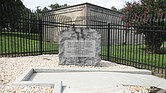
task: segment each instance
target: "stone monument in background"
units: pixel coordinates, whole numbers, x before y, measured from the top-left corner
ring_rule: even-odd
[[[87,28],[69,28],[66,30],[60,31],[59,34],[59,64],[62,65],[72,65],[89,66],[95,66],[99,65],[101,60],[100,56],[100,52],[101,46],[100,47],[101,41],[101,35],[95,30]]]

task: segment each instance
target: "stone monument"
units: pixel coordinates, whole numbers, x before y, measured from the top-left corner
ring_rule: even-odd
[[[88,28],[69,28],[65,30],[59,32],[59,64],[62,65],[72,65],[89,66],[95,66],[99,65],[101,60],[100,56],[100,52],[101,46],[100,47],[101,41],[101,35],[95,30]]]

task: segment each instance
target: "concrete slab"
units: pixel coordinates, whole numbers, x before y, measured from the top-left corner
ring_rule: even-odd
[[[122,92],[126,93],[124,88],[123,85],[136,85],[149,87],[152,86],[156,86],[163,89],[166,89],[166,80],[161,78],[155,77],[157,76],[150,75],[150,72],[146,70],[136,70],[130,71],[132,70],[127,71],[127,70],[123,72],[123,70],[115,71],[116,70],[96,69],[73,69],[75,68],[68,69],[56,68],[58,69],[40,68],[31,68],[26,71],[26,75],[25,73],[16,80],[13,84],[16,85],[23,85],[21,84],[31,85],[35,84],[36,85],[49,85],[54,86],[56,82],[61,81],[63,82],[63,86],[65,86],[64,90],[63,88],[63,93],[124,93]],[[137,72],[139,73],[134,73],[134,71]]]
[[[54,87],[53,93],[62,93],[63,85],[62,86],[62,81],[60,81],[56,83]]]

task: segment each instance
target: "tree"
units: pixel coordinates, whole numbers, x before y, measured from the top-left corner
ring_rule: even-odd
[[[69,6],[67,4],[61,5],[60,6],[57,2],[56,4],[52,4],[48,6],[52,9],[50,10],[54,10],[59,8],[66,7]]]
[[[42,11],[40,7],[40,6],[35,7],[37,8],[36,12],[39,13],[43,12]]]
[[[45,12],[50,10],[46,7],[45,6],[42,10],[42,12]]]
[[[116,7],[114,6],[112,6],[111,9],[115,11],[118,11]]]
[[[18,20],[21,15],[22,11],[26,8],[25,7],[22,2],[21,0],[1,0],[0,3],[0,12],[1,10],[0,17],[1,17],[0,20],[0,28],[5,28],[10,29],[8,28],[12,29],[16,28],[17,24],[16,24]]]
[[[125,23],[127,28],[130,28],[128,27],[132,26],[134,27],[138,34],[142,34],[142,32],[145,36],[145,44],[147,49],[149,53],[158,53],[162,44],[165,40],[166,34],[162,31],[166,31],[165,30],[164,26],[166,25],[165,22],[166,4],[166,0],[142,0],[139,2],[132,2],[134,3],[127,2],[125,8],[121,10],[124,12],[124,17],[123,15],[122,19]]]

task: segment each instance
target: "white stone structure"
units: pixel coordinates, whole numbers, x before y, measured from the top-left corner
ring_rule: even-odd
[[[43,21],[60,22],[60,23],[71,24],[75,24],[92,25],[96,25],[94,24],[103,25],[107,25],[113,18],[111,17],[117,17],[118,19],[121,14],[122,16],[122,13],[108,9],[109,8],[106,8],[92,4],[88,3],[82,3],[84,4],[80,4],[72,6],[66,7],[51,11],[44,13],[43,14]],[[45,42],[46,41],[58,41],[58,32],[65,29],[65,28],[55,26],[51,25],[50,26],[44,25],[44,27],[43,29],[45,37],[43,38]]]
[[[99,65],[99,64],[101,60],[100,56],[100,52],[101,44],[100,46],[101,40],[101,35],[95,30],[87,28],[68,28],[70,29],[60,31],[59,34],[59,64],[62,65],[73,65],[90,66],[95,66]]]
[[[60,23],[69,24],[75,24],[86,25],[89,27],[89,28],[93,26],[88,26],[89,25],[108,25],[108,23],[114,24],[118,24],[122,25],[123,23],[120,18],[121,15],[122,17],[122,13],[117,11],[114,11],[110,9],[99,6],[93,4],[87,3],[82,3],[84,4],[80,4],[62,8],[44,13],[43,16],[43,21],[60,22]],[[131,43],[135,42],[135,44],[142,44],[143,39],[143,35],[137,35],[130,32],[128,33],[125,32],[124,29],[119,29],[123,27],[117,27],[117,26],[113,28],[110,28],[110,44],[116,45],[120,45],[125,43],[128,44],[133,44]],[[58,40],[58,32],[68,28],[64,27],[59,27],[63,25],[56,26],[55,24],[53,25],[50,24],[52,23],[46,23],[51,25],[47,26],[49,25],[44,25],[43,32],[44,33],[43,38],[44,41],[57,42]],[[97,30],[101,33],[102,45],[107,45],[108,39],[108,29],[95,29]],[[101,28],[106,28],[107,26],[103,27],[98,27]],[[112,25],[111,27],[113,27]]]

